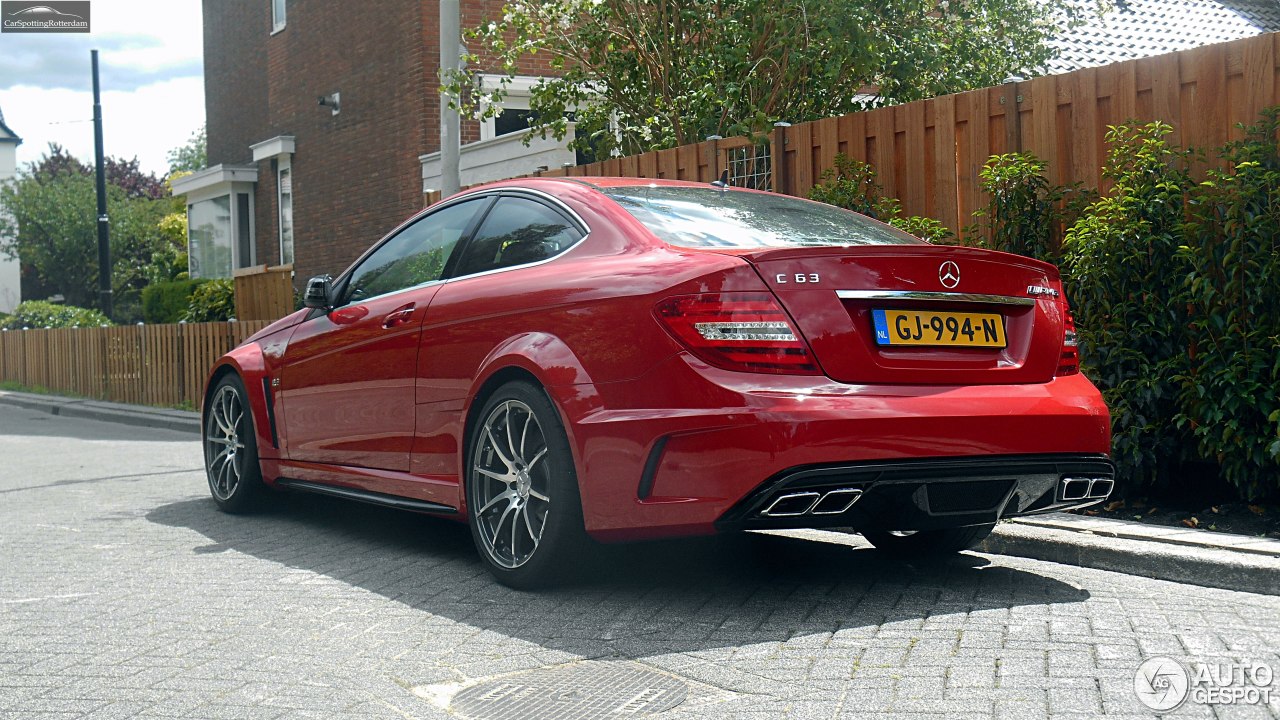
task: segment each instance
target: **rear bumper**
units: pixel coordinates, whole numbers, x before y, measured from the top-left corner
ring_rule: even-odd
[[[1008,518],[1088,506],[1107,498],[1113,486],[1114,466],[1104,455],[1049,454],[1045,455],[959,457],[795,468],[768,480],[728,510],[714,523],[719,531],[808,527],[848,527],[858,530],[923,530],[989,523]]]
[[[1039,384],[968,386],[865,386],[837,383],[822,377],[772,376],[718,370],[680,353],[636,381],[574,387],[574,394],[558,397],[575,452],[587,531],[603,541],[704,534],[750,527],[814,527],[833,526],[905,530],[984,523],[1002,517],[1066,508],[1083,502],[1059,502],[1054,485],[1071,473],[1084,471],[1083,477],[1109,478],[1110,417],[1099,392],[1082,374]],[[830,515],[810,511],[786,518],[760,516],[761,503],[788,489],[806,493],[805,482],[829,489],[856,489],[864,493],[847,511]],[[980,490],[999,496],[981,507],[949,511],[943,499]],[[1013,481],[1011,489],[990,483]]]

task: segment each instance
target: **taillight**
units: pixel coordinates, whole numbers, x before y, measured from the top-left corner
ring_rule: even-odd
[[[1064,334],[1062,350],[1056,373],[1059,376],[1073,375],[1079,373],[1079,355],[1077,335],[1074,319],[1064,294],[1062,298],[1062,309],[1064,321]]]
[[[734,370],[786,374],[820,374],[805,344],[774,297],[768,293],[733,292],[677,296],[664,300],[657,305],[656,314],[678,339],[684,343],[696,356],[714,366]]]

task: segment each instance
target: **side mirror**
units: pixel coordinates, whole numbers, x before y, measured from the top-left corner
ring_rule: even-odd
[[[312,277],[308,282],[303,297],[303,305],[308,308],[327,309],[331,307],[330,294],[332,279],[330,275]]]

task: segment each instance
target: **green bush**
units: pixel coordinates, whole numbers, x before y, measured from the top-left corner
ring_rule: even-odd
[[[899,199],[883,197],[881,186],[876,182],[877,174],[873,166],[840,153],[835,157],[835,167],[825,170],[820,177],[820,182],[809,191],[809,199],[848,209],[879,220],[930,242],[946,243],[955,240],[955,234],[941,222],[935,219],[921,216],[903,216]]]
[[[175,323],[184,318],[189,307],[191,296],[197,287],[210,281],[206,279],[190,279],[155,283],[146,287],[142,292],[142,309],[144,321],[148,323]]]
[[[882,197],[882,187],[876,182],[877,173],[872,165],[849,157],[840,152],[835,158],[835,166],[824,171],[820,177],[820,182],[809,191],[809,199],[848,209],[887,222],[901,213],[900,203],[897,199]]]
[[[111,325],[111,321],[97,310],[64,305],[59,305],[43,301],[25,301],[16,307],[13,314],[4,321],[3,328],[12,330],[46,328],[93,327]]]
[[[1048,164],[1031,153],[1012,153],[992,156],[980,172],[980,186],[990,197],[988,207],[975,210],[974,215],[981,223],[967,231],[987,237],[979,245],[1057,263],[1064,231],[1094,197],[1093,193],[1080,191],[1078,187],[1054,186],[1043,175]]]
[[[1063,271],[1066,288],[1074,309],[1083,369],[1100,386],[1111,410],[1113,425],[1112,453],[1121,483],[1127,486],[1164,486],[1170,478],[1170,470],[1186,458],[1186,436],[1174,425],[1179,391],[1177,377],[1185,366],[1189,339],[1182,283],[1190,268],[1186,258],[1177,251],[1183,242],[1185,200],[1191,185],[1187,152],[1171,146],[1165,138],[1173,129],[1165,123],[1155,122],[1144,125],[1112,127],[1106,135],[1110,147],[1102,175],[1114,184],[1109,194],[1092,203],[1067,233],[1064,243]]]
[[[932,243],[947,244],[954,241],[955,235],[946,225],[935,219],[922,216],[893,217],[887,222],[896,228]]]
[[[1230,171],[1211,170],[1192,193],[1185,243],[1178,256],[1189,269],[1184,289],[1186,306],[1190,309],[1190,348],[1187,373],[1181,376],[1179,426],[1192,433],[1200,456],[1218,462],[1222,475],[1246,499],[1256,499],[1280,490],[1280,147],[1276,144],[1280,125],[1280,107],[1264,110],[1262,122],[1246,129],[1245,138],[1227,145],[1220,154]]]
[[[191,294],[187,310],[183,319],[187,322],[203,322],[226,321],[234,318],[235,309],[233,280],[229,278],[206,281],[197,287]]]

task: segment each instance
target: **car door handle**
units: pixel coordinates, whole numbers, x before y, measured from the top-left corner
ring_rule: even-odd
[[[393,311],[384,317],[383,327],[388,329],[406,324],[411,320],[415,307],[415,303],[409,303]]]

